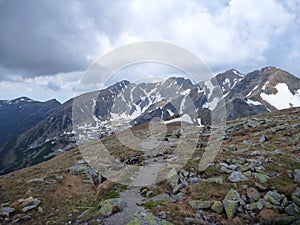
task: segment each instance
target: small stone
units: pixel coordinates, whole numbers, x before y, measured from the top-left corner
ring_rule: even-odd
[[[254,150],[256,151],[253,151],[249,154],[252,156],[257,156],[261,154],[262,153],[258,150]]]
[[[265,142],[266,142],[270,139],[266,136],[264,135],[263,134],[259,140],[260,143]]]
[[[268,181],[269,177],[268,175],[259,173],[252,173],[253,177],[259,180],[259,182],[264,183],[266,183]]]
[[[16,210],[14,208],[8,207],[2,207],[4,208],[0,208],[0,217],[9,217],[10,215],[11,214],[15,212]]]
[[[251,202],[255,202],[259,200],[260,199],[260,195],[259,193],[255,188],[251,187],[247,189],[247,196],[249,197],[250,201]]]
[[[211,211],[212,210],[218,214],[221,214],[224,208],[223,205],[221,201],[214,201],[214,202],[211,207]]]
[[[233,170],[235,170],[239,167],[237,166],[238,165],[232,164],[228,166],[228,169]]]
[[[259,183],[255,182],[255,186],[261,191],[265,191],[267,188]]]
[[[57,175],[55,178],[58,180],[63,180],[64,178],[64,176],[62,175]]]
[[[264,208],[264,206],[262,202],[258,201],[259,202],[250,203],[252,204],[247,204],[245,205],[245,209],[249,211],[260,210]]]
[[[38,212],[42,214],[43,212],[44,214],[44,212],[43,208],[39,206],[37,209]]]
[[[194,200],[192,201],[190,201],[189,204],[193,209],[205,209],[210,208],[213,202],[211,201],[210,201]]]
[[[102,216],[107,217],[113,214],[123,210],[127,205],[127,203],[122,200],[118,198],[116,199],[109,199],[104,201],[99,204],[99,208],[100,208],[98,212],[102,215]]]
[[[232,172],[230,176],[228,178],[229,181],[232,182],[239,182],[248,180],[248,178],[239,171],[236,171]]]
[[[230,151],[237,151],[237,149],[236,145],[232,144],[233,145],[229,145],[228,148]]]
[[[300,184],[300,169],[295,169],[294,172],[294,181],[299,184]]]
[[[292,216],[300,214],[300,208],[294,203],[291,204],[285,207],[285,211],[287,214]]]

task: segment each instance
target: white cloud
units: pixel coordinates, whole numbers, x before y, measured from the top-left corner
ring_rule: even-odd
[[[63,73],[51,76],[40,76],[32,78],[23,78],[19,75],[12,75],[10,80],[5,80],[0,82],[0,96],[5,96],[5,99],[12,99],[17,98],[23,96],[29,97],[35,100],[45,101],[49,99],[55,98],[60,101],[63,102],[76,95],[76,92],[79,80],[83,77],[81,72],[74,72],[72,73]]]
[[[64,99],[68,92],[72,96],[71,88],[76,84],[72,71],[86,70],[90,63],[116,47],[133,42],[149,40],[170,42],[186,48],[198,55],[214,72],[234,68],[246,73],[267,65],[271,65],[283,68],[296,75],[300,76],[300,39],[300,2],[296,0],[285,1],[273,0],[251,0],[247,1],[237,0],[189,0],[185,1],[177,0],[162,0],[141,1],[137,0],[123,1],[78,1],[69,2],[63,6],[58,3],[50,1],[38,7],[45,13],[39,14],[11,7],[13,13],[2,13],[2,17],[10,18],[1,22],[10,21],[3,33],[12,36],[3,38],[4,42],[0,42],[2,61],[0,56],[1,90],[1,96],[8,97],[17,95],[9,93],[25,93],[22,95],[53,97]],[[42,93],[36,95],[34,91],[28,91],[30,86]],[[24,27],[28,27],[28,32],[22,33]],[[23,76],[10,75],[17,73]],[[14,84],[20,87],[14,89]],[[32,69],[33,73],[27,73]],[[52,73],[57,74],[45,76]]]

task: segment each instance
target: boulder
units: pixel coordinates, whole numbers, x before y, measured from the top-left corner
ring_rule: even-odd
[[[275,191],[269,191],[265,194],[264,199],[267,201],[276,206],[285,206],[287,202],[287,201],[286,197],[282,194],[280,194]]]
[[[227,193],[227,194],[224,199],[223,202],[224,207],[226,214],[229,219],[232,219],[238,208],[238,204],[240,200],[240,196],[238,192],[236,190],[232,189]]]
[[[291,204],[285,207],[285,212],[289,215],[293,216],[295,215],[299,215],[300,213],[300,208],[294,203]]]
[[[233,172],[232,172],[230,176],[228,178],[229,181],[232,182],[239,182],[248,180],[248,179],[245,175],[241,174],[243,173],[239,171],[235,171]]]

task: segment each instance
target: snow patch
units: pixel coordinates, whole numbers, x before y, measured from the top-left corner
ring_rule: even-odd
[[[287,84],[283,83],[279,83],[274,87],[276,88],[278,92],[276,94],[272,94],[268,95],[269,94],[262,93],[259,95],[263,98],[262,99],[266,101],[278,109],[281,109],[290,108],[291,106],[296,107],[300,106],[300,95],[299,90],[297,90],[295,95],[294,95],[290,92],[288,87]],[[267,83],[263,86],[265,87],[265,86]]]
[[[185,114],[181,116],[182,117],[177,118],[167,121],[162,122],[162,123],[167,124],[177,122],[184,122],[188,123],[193,124],[193,122],[191,118],[188,114]]]
[[[245,102],[249,105],[251,104],[252,105],[262,105],[260,102],[256,101],[255,101],[249,99]]]

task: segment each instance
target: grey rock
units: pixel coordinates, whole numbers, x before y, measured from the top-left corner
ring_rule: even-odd
[[[173,224],[163,219],[161,219],[155,216],[151,213],[146,212],[145,210],[134,215],[134,217],[130,220],[128,224],[132,225],[137,224],[147,224],[164,225],[171,225]]]
[[[249,211],[253,211],[260,210],[264,208],[264,206],[262,202],[258,201],[259,202],[255,202],[250,204],[246,204],[244,207],[245,209]]]
[[[230,219],[232,219],[238,208],[238,204],[240,200],[240,196],[238,192],[236,190],[232,189],[227,193],[227,194],[222,202],[227,216]]]
[[[252,173],[252,176],[257,179],[260,181],[258,182],[265,183],[268,181],[269,177],[268,175],[260,173]]]
[[[294,174],[292,170],[287,170],[287,174],[290,179],[292,179],[294,176]]]
[[[177,201],[181,201],[185,199],[186,197],[186,195],[184,193],[180,192],[179,193],[174,196],[173,196]]]
[[[23,208],[22,209],[23,212],[26,212],[35,208],[40,205],[41,201],[38,199],[33,199],[33,201],[28,205]]]
[[[239,182],[248,180],[248,178],[239,171],[236,171],[232,172],[230,176],[228,178],[229,181],[232,182]]]
[[[291,196],[292,196],[292,201],[300,207],[300,189],[298,186],[297,189],[293,192]]]
[[[267,188],[259,183],[255,182],[255,186],[261,191],[265,191]]]
[[[4,208],[0,208],[0,217],[9,217],[10,215],[11,214],[15,212],[16,210],[14,208],[8,207],[2,207]]]
[[[210,208],[213,202],[211,201],[194,200],[193,200],[189,202],[189,205],[194,209],[205,209]]]
[[[221,177],[212,177],[210,178],[209,178],[205,180],[202,180],[210,183],[216,183],[223,184],[224,182],[223,178]]]
[[[259,140],[260,144],[261,143],[269,141],[269,138],[266,136],[264,135],[263,134]]]
[[[228,166],[228,169],[233,170],[235,170],[239,167],[237,166],[238,165],[232,164]]]
[[[294,172],[294,181],[299,184],[300,184],[300,169],[295,169]]]
[[[252,156],[257,156],[261,154],[261,151],[257,150],[253,151],[249,154]]]
[[[99,209],[98,211],[102,216],[107,217],[113,214],[123,210],[127,205],[127,203],[121,199],[119,198],[115,198],[117,199],[109,199],[104,201],[99,204]]]
[[[176,202],[176,200],[168,195],[167,193],[164,193],[160,194],[148,199],[148,201],[159,201],[172,202]]]
[[[294,203],[291,204],[285,207],[285,212],[289,215],[293,216],[294,215],[299,215],[300,213],[300,208]]]
[[[280,194],[275,191],[269,191],[265,194],[264,199],[267,201],[273,204],[273,205],[280,206],[284,206],[285,203],[286,205],[286,197],[282,194]]]
[[[190,184],[194,184],[200,182],[201,179],[197,177],[192,177],[190,178],[186,181]]]

